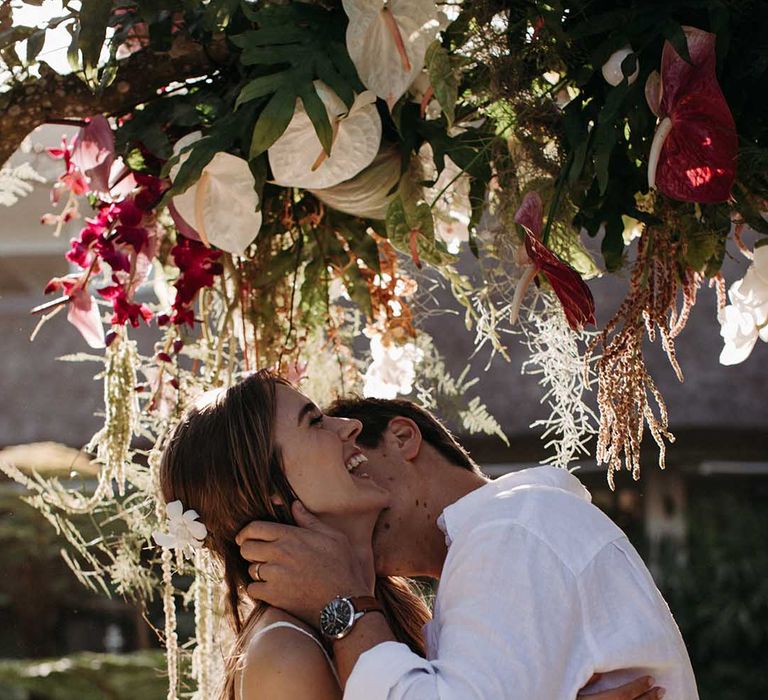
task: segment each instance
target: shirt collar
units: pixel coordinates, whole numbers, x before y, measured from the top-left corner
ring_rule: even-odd
[[[484,506],[493,499],[506,496],[510,491],[538,486],[542,486],[564,490],[590,503],[591,495],[576,477],[565,469],[549,466],[541,466],[510,473],[500,477],[476,489],[452,504],[446,507],[436,521],[437,527],[444,533],[447,548],[463,528],[482,517]]]

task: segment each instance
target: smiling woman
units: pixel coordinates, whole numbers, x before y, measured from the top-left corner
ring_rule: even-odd
[[[251,580],[247,562],[242,558],[234,537],[244,525],[256,519],[293,525],[290,505],[297,497],[323,520],[344,532],[360,555],[360,563],[374,580],[371,546],[372,529],[380,512],[388,503],[388,494],[371,479],[356,473],[363,461],[354,440],[361,430],[360,421],[323,415],[316,405],[279,377],[262,370],[226,391],[208,392],[176,427],[164,452],[160,470],[161,488],[166,503],[180,501],[183,509],[195,510],[207,531],[203,544],[221,565],[227,588],[227,614],[238,637],[227,662],[221,700],[256,697],[284,697],[341,698],[341,693],[329,657],[308,626],[283,612],[260,604],[254,606],[243,590]],[[390,577],[376,580],[376,594],[398,639],[423,655],[422,625],[430,618],[424,601],[412,591],[405,579]],[[269,565],[258,566],[258,576],[269,577]]]
[[[388,493],[360,470],[363,463],[367,460],[354,442],[363,427],[358,420],[324,415],[313,403],[300,393],[285,385],[278,385],[276,391],[275,438],[281,450],[284,472],[296,495],[308,509],[321,517],[344,521],[356,515],[368,521],[372,515],[374,523],[379,513],[388,503]]]

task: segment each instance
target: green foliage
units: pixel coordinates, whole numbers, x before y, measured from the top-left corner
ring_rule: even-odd
[[[0,661],[0,696],[7,700],[102,700],[107,697],[113,700],[132,700],[138,697],[148,700],[160,700],[166,697],[166,681],[161,670],[164,665],[164,658],[160,651],[116,655],[85,653],[57,659],[29,661]]]
[[[259,10],[246,9],[246,16],[258,25],[258,29],[252,30],[230,37],[231,42],[242,50],[239,61],[256,75],[241,89],[235,106],[271,95],[254,128],[250,156],[255,157],[270,147],[284,131],[293,115],[296,99],[301,99],[326,153],[331,151],[332,130],[326,110],[312,82],[316,79],[323,81],[351,108],[355,93],[364,90],[346,50],[344,39],[346,15],[338,10],[330,11],[319,6],[300,2],[283,6],[269,5]]]
[[[659,583],[680,626],[692,660],[702,700],[740,700],[763,697],[768,693],[768,678],[765,673],[768,644],[768,514],[765,487],[743,488],[731,479],[728,491],[713,487],[710,493],[693,494],[689,501],[689,537],[684,555],[669,547],[662,558],[664,575]]]
[[[425,60],[431,86],[447,120],[448,127],[452,126],[455,119],[455,109],[458,98],[458,80],[450,53],[436,40],[430,46],[427,51]]]

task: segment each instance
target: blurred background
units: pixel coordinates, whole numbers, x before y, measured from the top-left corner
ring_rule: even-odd
[[[703,700],[745,700],[768,696],[768,375],[768,349],[761,342],[744,364],[726,368],[717,362],[721,347],[713,291],[702,289],[688,326],[677,341],[677,354],[687,379],[680,385],[658,347],[648,346],[649,367],[666,400],[676,443],[669,447],[665,472],[657,467],[657,451],[647,434],[641,481],[635,482],[623,471],[610,491],[604,470],[585,458],[577,473],[592,493],[594,502],[623,528],[648,563],[680,626],[690,652]],[[61,557],[62,540],[39,513],[20,499],[24,494],[14,482],[0,479],[0,700],[164,699],[163,654],[151,624],[161,625],[162,613],[158,600],[144,610],[132,602],[90,591],[77,581]],[[73,230],[55,238],[38,220],[49,208],[47,185],[36,185],[33,193],[11,208],[2,208],[0,243],[0,388],[0,458],[27,470],[81,483],[85,488],[95,483],[93,467],[79,450],[100,426],[101,384],[93,382],[94,364],[56,362],[57,357],[86,350],[80,336],[61,314],[43,327],[33,344],[29,338],[38,320],[28,310],[44,301],[42,290],[49,278],[69,272],[63,255]],[[531,422],[547,415],[535,377],[520,375],[526,349],[510,339],[510,363],[497,357],[486,371],[487,355],[472,359],[473,373],[481,378],[476,390],[511,440],[508,448],[497,438],[459,436],[491,477],[534,465],[547,455]],[[450,371],[459,375],[474,349],[459,314],[430,316],[424,326],[440,343]],[[601,323],[610,317],[627,289],[620,279],[591,280]],[[29,159],[36,171],[53,180],[61,167],[38,148],[16,156],[12,164]],[[747,261],[735,252],[723,269],[728,283],[743,276]],[[56,146],[66,128],[56,126],[36,135],[36,143]],[[181,621],[181,634],[192,627],[191,613]]]

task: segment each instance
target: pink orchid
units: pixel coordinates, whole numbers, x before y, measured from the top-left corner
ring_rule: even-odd
[[[595,304],[590,290],[577,271],[559,258],[540,241],[543,222],[543,203],[537,192],[528,192],[515,216],[515,221],[525,229],[525,252],[521,251],[523,258],[522,262],[527,268],[517,286],[512,304],[512,321],[516,322],[525,293],[533,280],[540,272],[545,276],[562,305],[569,325],[573,330],[580,330],[587,324],[595,325]]]
[[[86,125],[78,132],[73,141],[72,159],[78,170],[88,176],[91,190],[104,193],[109,193],[110,175],[115,156],[115,148],[114,135],[107,119],[101,115],[97,115],[86,120]]]
[[[80,196],[86,193],[89,189],[88,184],[83,174],[77,166],[73,158],[73,149],[74,139],[72,144],[67,144],[67,139],[62,137],[62,148],[50,148],[46,149],[48,154],[55,159],[63,159],[65,162],[65,173],[58,178],[58,180],[51,193],[51,199],[54,204],[58,203],[61,190],[66,189],[70,191],[76,196]]]
[[[105,348],[105,338],[102,324],[97,305],[85,287],[87,275],[82,276],[52,278],[44,290],[46,294],[56,291],[64,291],[64,296],[61,301],[68,303],[68,321],[77,328],[89,346],[93,348]]]
[[[652,72],[646,85],[646,97],[650,107],[660,119],[651,148],[648,170],[649,185],[675,200],[702,203],[722,202],[729,199],[735,176],[738,141],[734,120],[716,77],[715,35],[693,27],[683,27],[692,64],[687,63],[668,41],[664,43],[660,75]]]

